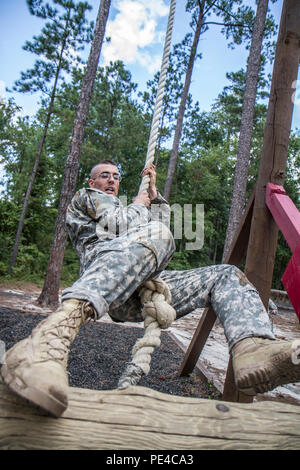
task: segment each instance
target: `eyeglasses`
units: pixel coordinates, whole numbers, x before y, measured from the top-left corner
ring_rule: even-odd
[[[120,174],[117,173],[103,172],[99,174],[94,178],[91,178],[94,180],[100,177],[103,179],[109,179],[110,176],[113,176],[113,179],[120,182],[122,178]]]

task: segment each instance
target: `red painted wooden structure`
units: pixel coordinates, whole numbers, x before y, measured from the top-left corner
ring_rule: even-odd
[[[287,196],[283,187],[268,182],[266,190],[266,203],[277,225],[281,231],[293,254],[286,270],[282,277],[282,281],[292,304],[299,319],[300,319],[300,212],[294,204],[292,200]]]

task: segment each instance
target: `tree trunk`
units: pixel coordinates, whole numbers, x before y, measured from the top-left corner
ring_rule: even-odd
[[[164,198],[169,201],[173,178],[174,178],[175,171],[178,154],[179,144],[181,136],[183,124],[184,113],[190,85],[196,53],[201,32],[203,21],[203,12],[206,1],[203,0],[200,5],[198,18],[197,25],[194,37],[188,64],[184,87],[182,92],[178,115],[172,149],[168,169],[164,190]]]
[[[10,261],[8,272],[9,274],[13,274],[13,269],[15,265],[19,247],[19,244],[23,228],[25,218],[33,185],[40,161],[41,156],[47,134],[50,121],[52,115],[54,102],[55,98],[57,85],[61,68],[62,59],[66,43],[68,29],[71,10],[69,8],[65,29],[65,33],[64,35],[58,63],[56,71],[55,78],[48,109],[42,137],[41,138],[38,150],[26,192],[20,217],[15,241]]]
[[[58,212],[48,267],[43,288],[38,300],[39,303],[44,306],[57,306],[59,302],[58,293],[67,236],[65,221],[67,208],[71,200],[75,190],[80,163],[80,151],[83,139],[84,131],[95,80],[101,50],[105,32],[106,24],[110,8],[111,0],[101,0],[98,12],[94,34],[94,38],[92,43],[85,74],[83,80],[80,98],[76,113],[69,150],[65,167]]]
[[[245,91],[243,101],[239,140],[235,170],[233,193],[230,210],[223,255],[223,263],[228,252],[235,233],[239,225],[244,207],[249,165],[254,114],[258,76],[260,64],[261,51],[267,11],[268,7],[268,0],[259,0],[254,24],[250,50],[248,61]]]

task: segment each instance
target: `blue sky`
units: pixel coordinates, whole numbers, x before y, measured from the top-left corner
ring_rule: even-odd
[[[133,81],[137,83],[140,91],[144,90],[147,82],[160,67],[169,7],[169,0],[113,0],[106,32],[112,39],[111,45],[103,49],[100,63],[104,64],[114,59],[121,59],[132,74]],[[0,29],[1,33],[0,52],[0,59],[2,66],[0,72],[0,92],[3,97],[10,97],[9,93],[5,92],[5,87],[11,87],[14,81],[20,77],[20,72],[25,71],[33,65],[36,57],[32,54],[21,49],[26,40],[31,40],[34,35],[39,33],[44,21],[29,14],[25,0],[0,0]],[[214,101],[227,83],[226,72],[236,71],[245,66],[248,54],[243,46],[237,46],[235,50],[228,49],[224,36],[220,32],[220,26],[212,25],[209,31],[204,34],[200,41],[198,52],[202,52],[203,58],[196,63],[191,86],[191,92],[195,101],[198,100],[202,110],[209,110]],[[185,0],[177,0],[177,4],[172,44],[179,43],[189,29],[189,17],[185,10]],[[15,94],[16,103],[22,107],[24,114],[33,115],[37,108],[38,96],[27,94]],[[292,127],[300,129],[300,78],[299,76]],[[274,5],[270,1],[270,9],[279,23],[282,5],[282,0],[278,0]],[[93,9],[89,16],[95,20],[100,0],[88,0]],[[244,0],[248,4],[255,8],[255,0]]]

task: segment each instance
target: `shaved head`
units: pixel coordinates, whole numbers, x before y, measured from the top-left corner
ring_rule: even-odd
[[[110,160],[103,160],[98,163],[91,169],[90,176],[91,179],[95,178],[99,172],[100,165],[104,165],[102,164],[108,165],[112,165],[118,168],[117,164],[114,162]]]

